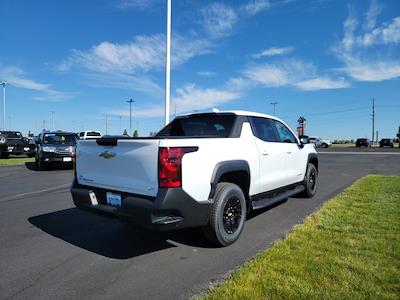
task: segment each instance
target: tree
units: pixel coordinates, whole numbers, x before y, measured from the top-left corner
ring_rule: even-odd
[[[133,137],[139,137],[138,129],[137,131],[136,128],[133,134]]]
[[[124,135],[128,135],[127,130],[125,129],[122,134]]]

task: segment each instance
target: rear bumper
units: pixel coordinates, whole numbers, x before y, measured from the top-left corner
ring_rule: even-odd
[[[150,197],[144,196],[80,185],[75,178],[71,190],[74,204],[79,208],[83,210],[102,215],[119,219],[127,222],[132,223],[154,230],[167,230],[190,227],[197,227],[207,225],[212,203],[199,203],[192,198],[181,188],[167,189],[160,189],[156,197]],[[121,194],[121,207],[116,207],[107,205],[106,200],[106,192],[112,192]],[[98,203],[93,203],[90,196],[89,192],[93,192],[96,196]]]

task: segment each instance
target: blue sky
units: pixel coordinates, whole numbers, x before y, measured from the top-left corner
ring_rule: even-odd
[[[277,102],[276,115],[284,120],[294,129],[299,115],[307,118],[307,134],[333,139],[371,137],[371,104],[373,96],[376,101],[376,129],[381,137],[394,137],[400,124],[400,1],[258,0],[228,1],[172,0],[172,33],[171,114],[195,111],[209,111],[214,107],[224,110],[249,110],[272,114],[273,108],[270,102]],[[95,129],[105,132],[105,116],[108,115],[108,133],[115,134],[129,127],[129,105],[126,101],[133,97],[133,125],[143,137],[162,128],[164,108],[165,0],[39,1],[3,0],[0,7],[0,79],[8,81],[6,127],[26,133],[30,130],[37,133],[42,129],[44,119],[48,129],[51,125],[51,110],[54,114],[56,128],[77,131]]]

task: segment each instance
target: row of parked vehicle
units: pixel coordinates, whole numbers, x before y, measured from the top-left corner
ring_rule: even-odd
[[[356,140],[356,146],[357,148],[366,147],[372,147],[372,141],[367,138],[360,138]],[[379,147],[381,148],[385,147],[389,147],[393,148],[394,146],[394,140],[393,140],[389,138],[384,138],[379,141]],[[400,148],[400,143],[399,146]]]
[[[45,169],[51,164],[72,164],[73,158],[75,155],[75,150],[76,144],[79,139],[86,139],[101,138],[102,134],[97,131],[86,131],[77,133],[73,132],[68,132],[58,130],[60,131],[43,131],[37,136],[30,139],[22,136],[21,132],[15,131],[0,131],[0,154],[1,158],[8,158],[10,154],[15,155],[21,155],[25,154],[29,157],[35,157],[35,161],[38,169]]]

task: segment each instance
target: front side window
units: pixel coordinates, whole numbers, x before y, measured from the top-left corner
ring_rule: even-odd
[[[269,119],[258,117],[250,117],[250,120],[252,129],[254,136],[255,136],[260,139],[267,142],[276,142],[278,141],[271,123],[271,120]]]
[[[290,143],[297,143],[297,141],[295,137],[291,132],[285,125],[280,122],[276,120],[271,120],[271,122],[275,128],[279,139],[279,142]]]

